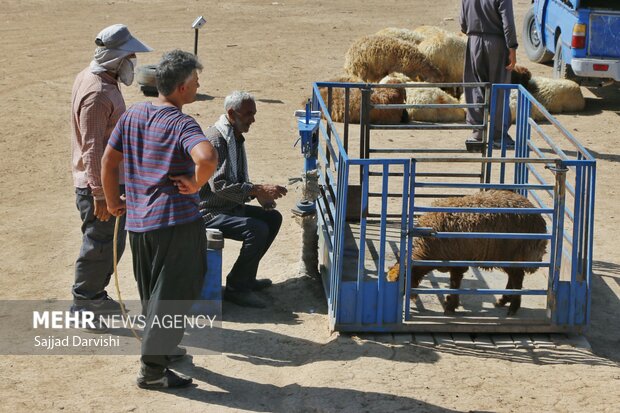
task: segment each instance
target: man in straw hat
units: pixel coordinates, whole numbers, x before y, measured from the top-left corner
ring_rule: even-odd
[[[76,204],[81,217],[83,238],[80,252],[75,265],[75,282],[72,288],[73,300],[72,311],[88,310],[98,313],[116,313],[120,311],[119,303],[109,297],[105,289],[113,271],[113,240],[114,224],[107,209],[101,181],[101,160],[110,134],[126,107],[118,82],[128,85],[132,84],[136,62],[136,53],[148,52],[153,50],[133,36],[125,25],[115,24],[102,30],[95,39],[96,49],[91,64],[77,75],[72,90],[71,136],[72,146],[72,172],[76,195]],[[119,260],[125,245],[125,233],[124,228],[118,238]]]

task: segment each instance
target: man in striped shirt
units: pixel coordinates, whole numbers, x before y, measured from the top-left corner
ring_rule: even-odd
[[[104,29],[97,35],[95,55],[89,66],[77,75],[73,86],[71,126],[72,134],[72,172],[76,195],[76,204],[81,217],[83,238],[80,253],[75,265],[75,281],[72,288],[73,300],[72,311],[88,310],[99,312],[120,312],[119,304],[109,297],[105,289],[109,282],[113,269],[113,238],[114,222],[110,222],[101,182],[101,159],[111,132],[121,115],[125,110],[125,103],[118,84],[119,81],[127,85],[132,83],[136,57],[136,53],[153,50],[133,37],[125,25],[115,24]],[[125,248],[125,232],[123,228],[118,238],[119,260]]]
[[[145,317],[145,324],[142,342],[141,370],[137,380],[138,387],[149,389],[187,386],[192,379],[167,369],[172,356],[183,350],[178,347],[185,329],[168,327],[158,324],[166,317],[185,316],[200,293],[206,271],[206,236],[198,205],[198,191],[212,176],[217,165],[217,153],[204,135],[199,125],[191,116],[183,114],[182,106],[195,101],[198,85],[198,71],[203,68],[194,55],[178,50],[165,53],[157,68],[157,87],[160,94],[154,103],[147,102],[134,105],[122,115],[111,136],[103,158],[103,185],[109,213],[118,217],[127,212],[126,225],[133,257],[133,266]],[[125,168],[126,202],[121,197],[118,185],[122,161]]]
[[[268,287],[273,283],[268,279],[256,280],[259,263],[278,233],[282,222],[282,216],[275,208],[275,200],[285,195],[287,191],[284,186],[265,184],[253,184],[249,178],[244,135],[255,121],[256,105],[253,96],[246,92],[236,91],[225,98],[224,106],[226,113],[222,115],[215,125],[206,131],[206,135],[218,152],[218,168],[212,180],[200,190],[200,206],[207,228],[216,228],[223,232],[224,237],[234,239],[243,242],[240,254],[227,277],[224,299],[242,306],[261,308],[267,307],[265,301],[254,292]],[[251,198],[256,198],[261,207],[246,205]]]

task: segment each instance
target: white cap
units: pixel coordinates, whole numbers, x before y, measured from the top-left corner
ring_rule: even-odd
[[[115,24],[105,28],[97,36],[95,42],[97,46],[112,49],[136,53],[143,52],[149,52],[154,50],[136,38],[131,34],[126,25],[120,24]]]

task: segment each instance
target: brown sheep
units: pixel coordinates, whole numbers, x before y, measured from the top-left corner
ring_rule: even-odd
[[[532,77],[530,70],[523,66],[519,65],[515,65],[514,69],[511,72],[511,84],[519,84],[527,89],[529,83]]]
[[[405,100],[405,93],[404,89],[390,88],[374,88],[370,98],[372,104],[403,104]],[[391,124],[396,124],[401,122],[403,117],[403,109],[371,109],[369,116],[371,123]],[[344,122],[345,102],[345,88],[332,88],[332,104],[331,117],[334,122]],[[349,113],[349,123],[360,124],[361,92],[359,88],[350,88]],[[364,83],[360,80],[351,76],[344,76],[331,80],[331,82],[341,82]],[[322,87],[320,90],[323,101],[328,104],[327,87]]]
[[[417,49],[415,45],[410,42],[404,41],[394,37],[382,35],[370,35],[361,38],[354,42],[347,52],[345,58],[345,71],[349,74],[368,82],[377,82],[387,75],[392,72],[400,72],[413,79],[418,78],[427,82],[443,82],[443,76],[439,69],[429,61],[427,57]]]
[[[547,240],[452,238],[438,238],[430,237],[415,237],[412,256],[414,260],[492,261],[522,261],[541,262],[545,253]],[[540,214],[468,213],[449,213],[433,212],[422,215],[418,222],[418,227],[429,227],[438,232],[486,232],[509,233],[546,233],[546,222]],[[451,207],[516,208],[533,208],[532,203],[521,195],[508,191],[490,190],[463,197],[446,199],[435,202],[434,206]],[[433,270],[450,273],[450,288],[456,289],[460,288],[462,277],[469,267],[448,267],[412,266],[412,287],[417,288],[425,274]],[[508,274],[507,289],[522,289],[524,273],[534,273],[538,268],[500,267],[499,269]],[[494,305],[503,306],[510,302],[508,315],[515,315],[521,304],[521,295],[504,295]],[[446,297],[445,314],[453,314],[459,305],[459,295],[451,294]],[[399,273],[399,263],[388,270],[387,281],[397,281]],[[488,270],[492,268],[481,267]]]

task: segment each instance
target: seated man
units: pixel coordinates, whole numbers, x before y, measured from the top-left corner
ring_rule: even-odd
[[[204,133],[217,151],[219,160],[217,170],[212,179],[200,191],[200,209],[207,228],[220,229],[225,237],[243,242],[240,254],[227,277],[224,299],[241,306],[260,308],[266,307],[266,302],[255,292],[268,287],[273,283],[268,279],[256,280],[259,262],[274,240],[282,224],[282,216],[275,208],[275,200],[287,194],[286,188],[278,185],[254,184],[250,182],[243,133],[248,132],[251,125],[255,121],[256,105],[253,96],[246,92],[236,91],[225,98],[224,106],[225,112],[214,125]],[[245,204],[255,197],[262,207]]]

